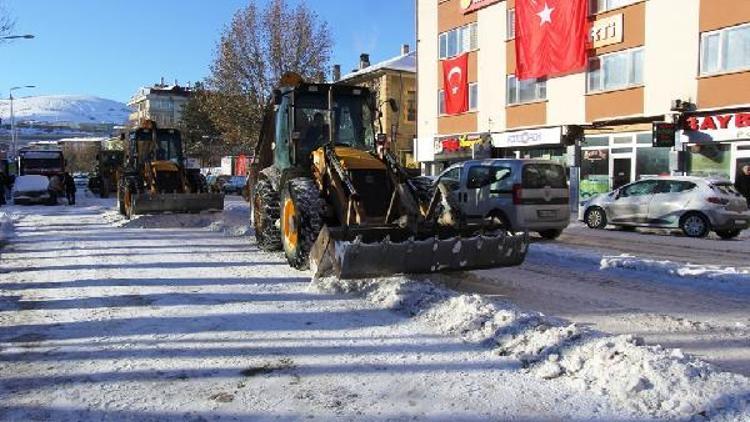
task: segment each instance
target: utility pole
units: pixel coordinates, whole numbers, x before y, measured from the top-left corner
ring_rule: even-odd
[[[11,128],[12,153],[11,155],[14,160],[17,154],[17,137],[15,125],[14,102],[13,91],[26,88],[30,89],[36,87],[33,85],[27,85],[25,86],[19,86],[10,88],[9,93],[10,106]]]

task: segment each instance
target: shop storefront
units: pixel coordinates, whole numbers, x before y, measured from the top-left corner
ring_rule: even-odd
[[[435,175],[455,163],[468,160],[490,158],[492,153],[492,146],[490,134],[483,134],[470,134],[437,138],[434,141],[434,161],[430,164],[431,174]]]
[[[685,170],[688,175],[724,178],[733,181],[745,197],[750,197],[750,107],[741,109],[721,110],[707,112],[698,112],[683,115],[680,139],[684,146],[685,154]]]
[[[653,142],[652,132],[634,131],[615,133],[599,133],[586,135],[581,150],[581,166],[579,187],[580,198],[584,200],[598,194],[606,192],[642,178],[669,174],[671,148],[657,148],[652,146]]]
[[[502,158],[545,159],[556,161],[566,164],[566,149],[562,143],[562,128],[558,126],[556,127],[534,129],[518,131],[511,131],[492,135],[493,157]]]

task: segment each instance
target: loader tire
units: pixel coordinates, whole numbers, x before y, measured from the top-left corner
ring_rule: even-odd
[[[280,217],[280,208],[279,193],[273,187],[270,181],[266,179],[259,179],[256,184],[252,202],[253,222],[257,244],[260,249],[268,252],[281,250],[282,246],[281,241],[281,230],[276,224]]]
[[[282,193],[281,203],[282,207],[281,214],[281,221],[282,243],[289,265],[300,270],[305,270],[309,268],[309,257],[310,251],[318,236],[323,225],[322,211],[325,205],[314,181],[306,177],[300,177],[289,180],[286,184]]]

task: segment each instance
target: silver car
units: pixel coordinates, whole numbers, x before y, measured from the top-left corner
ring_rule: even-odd
[[[490,218],[498,220],[512,231],[528,230],[537,232],[546,239],[556,239],[570,223],[569,192],[566,171],[562,165],[553,161],[543,160],[499,159],[487,159],[485,160],[472,160],[451,166],[438,176],[436,183],[443,183],[451,190],[454,201],[458,204],[468,220],[480,220]]]
[[[735,237],[750,224],[750,213],[747,201],[728,180],[681,176],[672,176],[637,181],[606,194],[601,194],[584,204],[583,220],[590,228],[603,229],[609,224],[625,228],[642,227],[679,228],[688,237],[705,237],[711,231],[715,231],[722,239],[730,239]]]

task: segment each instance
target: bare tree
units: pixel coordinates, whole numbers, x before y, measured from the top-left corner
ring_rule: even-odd
[[[4,2],[0,0],[0,36],[5,36],[10,34],[15,25],[15,21],[5,7]],[[4,42],[0,39],[0,43]]]
[[[209,90],[216,92],[209,102],[208,109],[213,121],[229,143],[234,144],[232,149],[248,150],[254,146],[262,121],[263,110],[272,90],[283,74],[290,71],[298,73],[308,80],[320,82],[329,64],[332,48],[332,41],[328,25],[306,6],[304,0],[292,9],[286,0],[272,0],[261,8],[257,0],[251,0],[247,6],[237,12],[221,37],[207,83]]]

